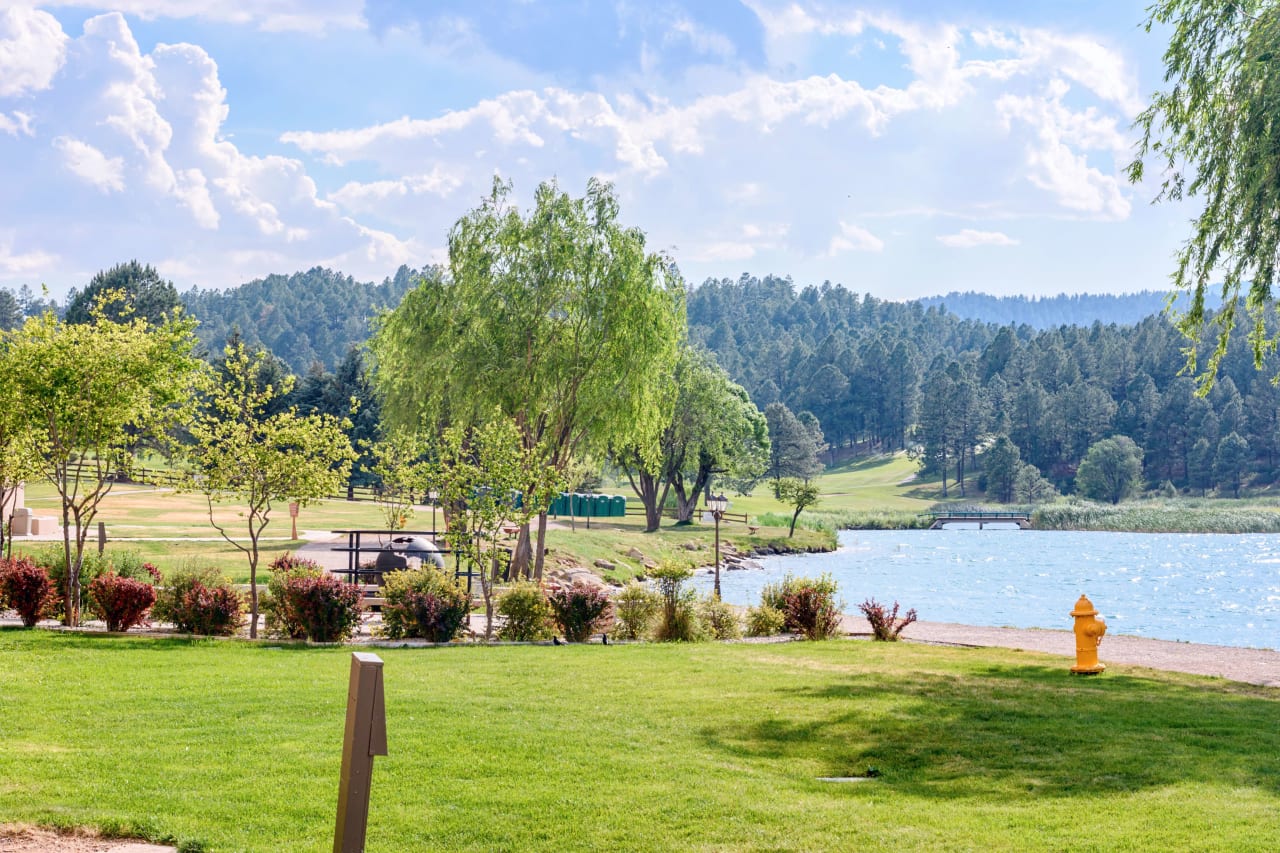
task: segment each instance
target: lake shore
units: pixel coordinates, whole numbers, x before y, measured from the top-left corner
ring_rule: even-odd
[[[1280,687],[1280,651],[1161,640],[1123,635],[1107,635],[1099,648],[1099,657],[1103,663],[1142,667],[1215,677],[1268,687]],[[907,641],[969,647],[1000,647],[1060,655],[1069,660],[1075,659],[1074,633],[1066,630],[1044,629],[998,628],[938,622],[917,622],[904,629],[902,636]],[[871,635],[870,625],[860,616],[845,614],[841,629],[855,635]],[[1064,671],[1070,664],[1064,662]]]

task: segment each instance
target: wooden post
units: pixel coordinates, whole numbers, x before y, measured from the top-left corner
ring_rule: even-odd
[[[102,555],[104,552],[106,541],[106,530],[104,522],[99,521],[97,525],[97,534],[98,554]]]
[[[383,662],[377,655],[368,653],[352,653],[336,826],[333,853],[364,853],[367,826],[373,756],[388,755],[382,671]]]
[[[296,541],[298,539],[297,530],[297,520],[299,512],[299,502],[289,502],[289,511],[292,525],[291,538]]]

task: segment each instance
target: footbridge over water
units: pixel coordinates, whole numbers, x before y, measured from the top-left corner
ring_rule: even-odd
[[[965,510],[958,510],[930,512],[924,516],[933,519],[928,529],[939,530],[950,524],[977,524],[980,530],[987,524],[1016,524],[1020,530],[1030,529],[1032,525],[1029,514],[1017,512]]]

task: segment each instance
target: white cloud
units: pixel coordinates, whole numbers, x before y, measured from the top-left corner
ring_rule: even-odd
[[[34,135],[32,117],[24,112],[15,110],[10,116],[0,112],[0,131],[15,137],[21,135],[30,137]]]
[[[940,244],[953,248],[972,248],[982,246],[1016,246],[1020,242],[1001,232],[976,230],[972,229],[963,229],[956,233],[945,235],[939,235],[936,239]]]
[[[700,26],[686,16],[679,16],[671,26],[666,36],[667,42],[686,41],[699,53],[724,59],[734,56],[736,51],[731,40],[722,33],[712,31]]]
[[[39,250],[33,250],[25,253],[17,254],[13,252],[12,242],[0,239],[0,274],[15,276],[27,276],[41,273],[51,269],[58,260],[56,256],[50,253]]]
[[[827,255],[832,257],[850,251],[881,252],[885,246],[884,241],[863,228],[840,220],[838,233],[832,237],[827,250]]]
[[[224,0],[110,0],[106,2],[91,0],[41,0],[41,6],[94,8],[138,16],[144,19],[167,18],[192,18],[219,23],[254,26],[267,31],[296,31],[314,33],[343,29],[362,29],[366,26],[363,16],[364,0],[254,0],[250,2],[228,2]]]
[[[1108,219],[1123,219],[1129,215],[1132,206],[1123,191],[1123,179],[1117,174],[1107,174],[1091,164],[1083,150],[1102,150],[1114,161],[1124,157],[1129,149],[1129,139],[1118,129],[1116,117],[1103,115],[1094,107],[1074,112],[1062,103],[1070,87],[1061,80],[1050,81],[1044,95],[1032,97],[1002,96],[995,104],[1007,130],[1020,122],[1035,131],[1035,138],[1026,144],[1027,181],[1053,195],[1060,204],[1069,209]]]
[[[14,6],[0,11],[0,97],[12,97],[29,92],[47,89],[64,63],[67,39],[56,19],[49,13],[21,6]]]
[[[327,195],[328,200],[351,212],[380,212],[390,203],[401,201],[415,201],[424,196],[431,195],[445,199],[462,185],[463,179],[460,175],[448,172],[438,164],[429,173],[409,176],[392,180],[383,180],[365,183],[349,182],[337,190]]]
[[[103,192],[116,192],[123,191],[125,187],[123,178],[124,164],[123,159],[119,157],[109,158],[92,145],[76,139],[61,136],[54,139],[52,144],[62,156],[63,165],[75,175]]]
[[[203,286],[232,285],[276,270],[289,271],[333,259],[341,260],[345,273],[378,278],[427,251],[410,241],[343,215],[335,204],[320,197],[315,183],[296,158],[247,155],[221,133],[228,109],[215,62],[199,46],[163,43],[143,53],[122,14],[111,13],[87,20],[83,35],[68,44],[65,74],[32,99],[29,115],[37,115],[41,132],[47,129],[58,173],[32,174],[43,163],[37,156],[17,165],[24,180],[7,182],[25,189],[11,201],[25,216],[15,224],[14,243],[32,246],[0,268],[0,276],[18,277],[37,260],[45,263],[57,257],[63,265],[63,283],[71,270],[98,269],[125,257],[155,258],[161,246],[178,269],[197,270],[196,282]],[[76,227],[47,227],[73,215]],[[42,229],[31,214],[51,210]],[[0,164],[0,183],[16,164]],[[98,236],[96,241],[82,240],[86,230]]]

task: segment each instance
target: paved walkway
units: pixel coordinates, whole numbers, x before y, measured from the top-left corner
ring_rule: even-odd
[[[1219,646],[1168,641],[1121,635],[1109,635],[1104,637],[1098,653],[1102,663],[1123,664],[1216,677],[1270,687],[1280,687],[1280,651]],[[913,641],[975,647],[1002,647],[1061,655],[1070,660],[1075,659],[1074,633],[1068,630],[992,628],[933,622],[917,622],[905,629],[902,636]],[[856,634],[870,634],[870,627],[861,617],[845,616],[844,629]]]

